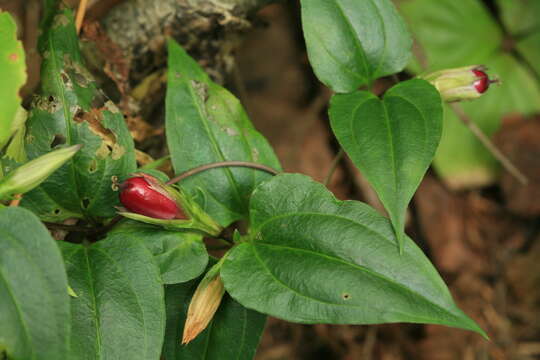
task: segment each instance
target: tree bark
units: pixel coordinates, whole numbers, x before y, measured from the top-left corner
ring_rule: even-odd
[[[149,74],[164,66],[166,58],[165,47],[167,36],[173,37],[204,67],[216,81],[223,82],[224,76],[231,70],[234,63],[234,51],[237,47],[242,33],[248,30],[251,26],[249,19],[255,11],[273,0],[127,0],[111,9],[100,22],[108,36],[122,51],[130,70],[129,80],[131,85],[138,83]]]

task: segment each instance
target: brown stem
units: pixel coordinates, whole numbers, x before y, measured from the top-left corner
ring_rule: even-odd
[[[83,23],[87,7],[88,0],[80,0],[79,6],[76,15],[75,24],[77,32],[79,34]]]
[[[20,202],[22,198],[22,194],[16,194],[13,199],[10,203],[9,206],[11,207],[15,207],[19,206]]]
[[[459,118],[476,137],[497,160],[501,163],[503,167],[523,185],[527,185],[529,181],[527,177],[501,152],[489,138],[469,117],[458,104],[450,104],[450,105]]]
[[[261,164],[241,161],[225,161],[221,162],[212,163],[200,166],[189,170],[177,176],[166,182],[167,186],[168,185],[174,184],[184,179],[210,169],[226,167],[242,167],[255,169],[259,170],[264,171],[273,175],[280,174],[277,170]]]

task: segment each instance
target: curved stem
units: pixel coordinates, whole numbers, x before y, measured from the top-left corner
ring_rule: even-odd
[[[176,183],[191,176],[195,175],[210,169],[226,167],[241,167],[250,168],[258,170],[264,171],[273,175],[280,174],[277,170],[261,164],[241,161],[226,161],[220,162],[212,163],[200,166],[189,170],[173,178],[166,182],[167,185],[175,184]]]
[[[341,147],[339,151],[333,160],[329,171],[323,183],[327,187],[330,182],[332,177],[339,163],[344,155],[344,151]]]

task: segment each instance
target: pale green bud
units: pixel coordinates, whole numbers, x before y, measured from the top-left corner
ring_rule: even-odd
[[[75,155],[82,145],[76,145],[53,151],[30,161],[10,172],[7,176],[0,180],[0,199],[7,199],[16,194],[23,194],[33,189],[39,185],[49,176]]]
[[[489,88],[490,84],[498,82],[498,79],[490,79],[486,72],[486,67],[479,65],[474,65],[460,68],[448,69],[439,71],[425,75],[419,76],[434,85],[440,93],[443,100],[447,102],[454,102],[466,100],[472,100],[481,97]]]

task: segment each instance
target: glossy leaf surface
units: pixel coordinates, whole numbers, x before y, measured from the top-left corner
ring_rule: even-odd
[[[9,359],[19,360],[32,359],[68,359],[70,314],[67,279],[60,251],[47,230],[35,215],[23,208],[11,207],[0,210],[0,348],[4,348]]]
[[[221,161],[246,161],[264,164],[279,170],[280,165],[273,151],[264,137],[254,129],[239,101],[227,90],[211,81],[200,67],[178,44],[170,39],[169,46],[169,59],[168,84],[166,102],[166,122],[167,140],[175,172],[180,173],[198,166]],[[206,212],[223,226],[227,226],[232,222],[247,216],[249,196],[256,185],[270,177],[267,173],[255,169],[237,168],[222,168],[209,170],[183,180],[179,185],[193,197]]]
[[[70,145],[83,144],[81,151],[67,164],[60,169],[37,189],[25,195],[22,204],[35,212],[43,219],[50,221],[59,221],[69,217],[103,218],[115,216],[114,206],[118,204],[118,196],[112,187],[112,177],[123,177],[135,170],[135,160],[132,139],[125,124],[123,116],[116,107],[98,88],[92,77],[84,67],[79,50],[78,39],[73,22],[73,15],[68,9],[57,15],[41,37],[40,50],[43,57],[41,76],[42,85],[39,97],[34,101],[27,124],[26,148],[28,157],[32,159],[49,152],[57,146],[65,144]]]
[[[363,324],[398,322],[429,323],[446,325],[476,331],[483,334],[482,330],[455,305],[447,288],[431,263],[410,238],[405,238],[402,256],[397,252],[392,229],[389,222],[367,205],[356,201],[339,201],[322,185],[303,175],[284,174],[260,185],[253,194],[251,205],[252,232],[249,239],[231,250],[222,267],[221,274],[225,287],[232,297],[246,307],[293,322],[310,323]]]
[[[386,92],[383,100],[368,92],[360,91],[348,94],[334,95],[329,112],[332,129],[343,148],[366,177],[377,193],[389,214],[401,248],[406,208],[432,160],[440,139],[442,128],[442,106],[439,92],[425,80],[414,79],[398,84]]]
[[[204,270],[208,262],[208,254],[204,245],[201,234],[166,230],[162,228],[149,225],[137,222],[129,222],[116,229],[113,233],[128,237],[136,241],[140,241],[145,244],[154,256],[160,270],[163,283],[168,284],[182,283],[193,279],[199,276]]]
[[[304,34],[310,62],[318,78],[333,90],[337,92],[351,92],[379,77],[399,72],[406,66],[410,58],[412,41],[404,22],[390,0],[302,0],[302,21]]]
[[[144,360],[159,359],[165,327],[165,314],[164,297],[159,270],[151,253],[142,242],[121,233],[109,237],[90,246],[62,243],[62,249],[70,284],[77,297],[71,298],[71,339],[72,359],[139,359]]]

